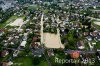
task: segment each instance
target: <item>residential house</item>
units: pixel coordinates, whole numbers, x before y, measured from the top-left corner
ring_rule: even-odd
[[[4,57],[8,55],[10,53],[6,50],[4,50],[1,52],[1,56]]]
[[[4,33],[4,32],[1,28],[0,30],[0,35],[1,37]]]
[[[52,56],[54,56],[54,53],[52,49],[51,49],[47,51],[49,57]]]
[[[84,43],[81,39],[79,42],[77,42],[78,49],[84,49],[85,47],[84,48]]]
[[[84,36],[88,36],[89,34],[89,32],[84,32],[83,34]]]
[[[20,47],[23,47],[21,48],[25,47],[25,46],[27,42],[26,41],[22,41],[20,45]]]
[[[93,37],[92,36],[88,36],[86,37],[88,41],[92,41],[93,39]]]
[[[98,35],[96,34],[99,32],[90,32],[90,35],[94,37]]]
[[[8,66],[7,62],[3,62],[2,65],[3,66]]]

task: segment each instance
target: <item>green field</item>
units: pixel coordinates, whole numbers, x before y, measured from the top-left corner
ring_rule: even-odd
[[[36,66],[49,66],[47,62],[46,61],[42,61],[39,65],[33,65]]]
[[[5,22],[0,24],[0,28],[3,28],[4,27],[11,22],[12,22],[18,18],[17,16],[12,16]]]
[[[32,59],[31,57],[17,57],[19,58],[15,58],[13,62],[14,62],[14,66],[33,66]]]
[[[24,19],[26,17],[24,16],[20,16],[22,17],[14,16],[15,15],[11,16],[6,22],[0,24],[0,28],[4,28],[7,24],[14,22],[17,18],[20,18]]]
[[[32,64],[34,63],[33,58],[29,57],[27,57],[23,56],[25,57],[20,57],[14,58],[14,61],[13,59],[14,66],[48,66],[48,64],[45,60],[41,60],[41,62],[37,65]]]

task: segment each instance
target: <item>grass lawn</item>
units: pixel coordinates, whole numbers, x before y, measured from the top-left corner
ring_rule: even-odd
[[[94,25],[94,21],[92,24],[96,29],[100,30],[100,26],[95,24]]]
[[[85,48],[82,50],[89,50],[89,46],[88,43],[85,43]]]
[[[3,28],[4,27],[11,22],[12,22],[18,18],[17,16],[11,16],[7,21],[1,24],[0,23],[0,28]]]
[[[100,40],[98,43],[97,41],[96,48],[96,49],[100,49]]]
[[[15,58],[13,62],[14,62],[14,66],[33,66],[32,58],[30,57],[17,57],[19,58]]]
[[[38,65],[34,65],[37,66],[49,66],[47,62],[45,61],[40,61],[42,62]]]
[[[6,26],[8,24],[15,21],[17,18],[20,18],[24,19],[26,17],[24,16],[20,16],[22,17],[14,16],[15,15],[11,16],[6,22],[0,24],[0,28],[2,28]]]
[[[11,55],[7,55],[6,57],[2,58],[2,61],[6,61]]]
[[[37,5],[29,5],[28,8],[28,10],[33,10],[31,9],[36,10],[40,7]]]
[[[38,65],[34,65],[33,62],[33,58],[29,57],[18,57],[13,59],[15,60],[12,62],[14,62],[14,66],[48,66],[48,64],[46,60],[41,60],[41,61]]]

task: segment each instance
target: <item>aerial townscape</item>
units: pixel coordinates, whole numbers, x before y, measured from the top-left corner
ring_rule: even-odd
[[[100,66],[100,0],[0,0],[0,66]]]

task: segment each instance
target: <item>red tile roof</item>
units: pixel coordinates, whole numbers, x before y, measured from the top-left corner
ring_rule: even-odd
[[[72,58],[77,59],[75,58],[79,58],[80,53],[77,51],[75,51],[70,54]]]
[[[8,66],[6,62],[4,62],[3,61],[2,66]]]

